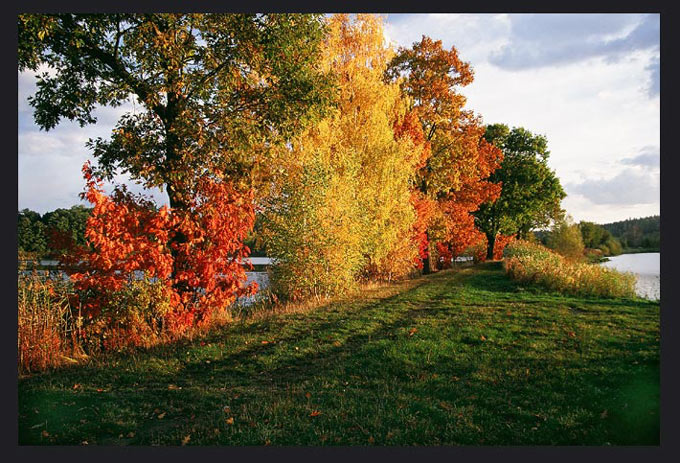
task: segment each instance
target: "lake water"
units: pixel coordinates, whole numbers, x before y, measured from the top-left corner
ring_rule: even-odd
[[[637,294],[642,297],[653,300],[660,299],[660,253],[640,253],[636,254],[625,254],[609,257],[610,261],[602,263],[603,266],[625,272],[630,272],[635,274],[637,278],[636,289]]]

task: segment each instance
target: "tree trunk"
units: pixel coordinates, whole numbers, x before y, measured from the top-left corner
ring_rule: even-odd
[[[430,260],[430,254],[429,250],[430,246],[429,233],[430,232],[426,231],[427,245],[426,253],[426,257],[422,259],[423,267],[423,274],[426,275],[431,273]]]
[[[488,246],[487,247],[487,254],[486,259],[489,260],[493,260],[494,255],[495,239],[495,235],[491,236],[492,235],[487,235]]]

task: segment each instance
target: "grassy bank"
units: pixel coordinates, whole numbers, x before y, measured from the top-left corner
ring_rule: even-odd
[[[567,258],[541,245],[525,241],[517,241],[512,243],[506,248],[504,266],[508,275],[513,279],[517,281],[541,286],[547,289],[577,296],[606,297],[635,297],[635,290],[636,278],[634,274],[596,265],[578,260]]]
[[[305,312],[282,314],[236,323],[191,342],[154,348],[134,355],[110,355],[89,363],[19,380],[19,440],[21,444],[190,445],[373,445],[659,444],[659,305],[638,299],[602,299],[560,295],[520,285],[505,276],[500,263],[493,262],[457,271],[447,271],[388,287],[371,289],[359,299],[340,301]]]

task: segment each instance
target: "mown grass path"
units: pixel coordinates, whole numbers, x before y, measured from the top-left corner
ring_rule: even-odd
[[[455,271],[446,271],[386,289],[371,290],[360,298],[335,303],[304,313],[272,316],[264,320],[237,323],[197,340],[129,355],[117,355],[85,365],[22,379],[19,383],[19,439],[21,444],[187,445],[408,445],[659,444],[659,304],[636,300],[567,297],[517,285],[506,278],[499,263],[490,263]]]

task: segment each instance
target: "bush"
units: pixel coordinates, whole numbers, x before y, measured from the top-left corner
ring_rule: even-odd
[[[572,259],[578,259],[582,258],[585,248],[581,232],[578,225],[571,223],[568,219],[556,222],[546,238],[546,246],[563,256]]]
[[[572,262],[542,246],[524,241],[517,241],[507,246],[504,265],[506,272],[512,279],[540,285],[552,290],[570,294],[579,295],[607,297],[635,297],[635,276],[630,273],[622,273],[612,269],[593,264]]]

